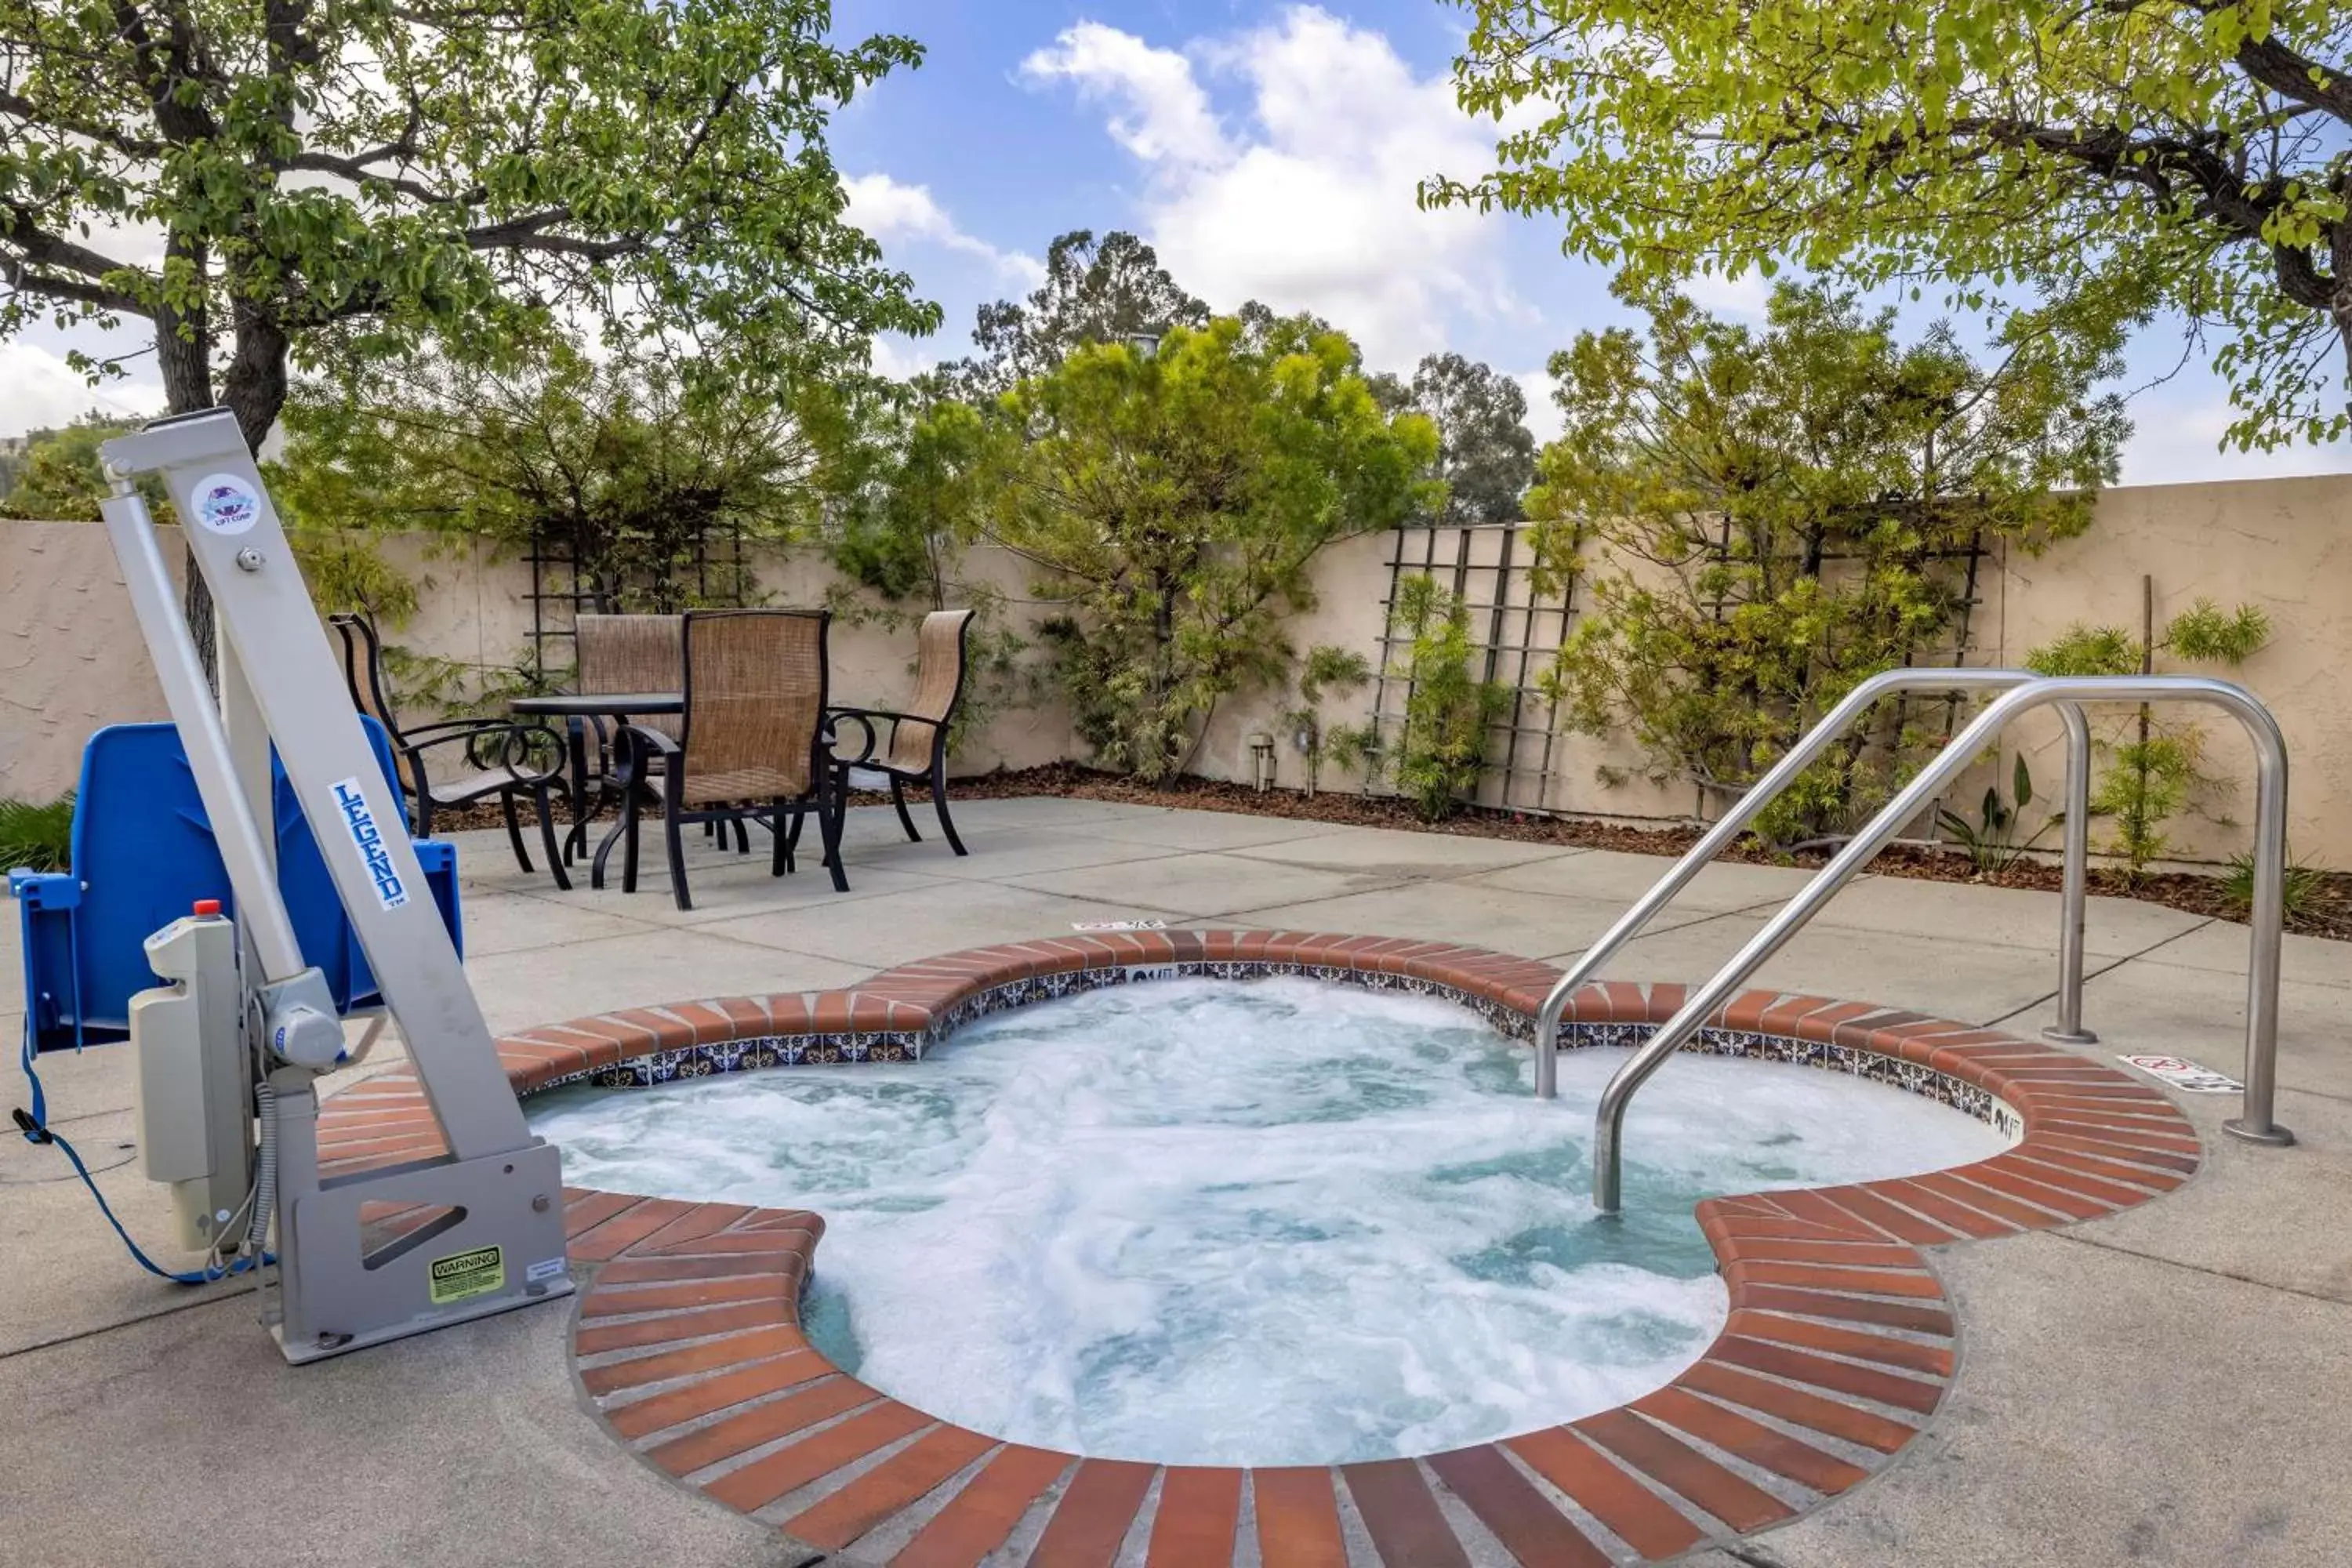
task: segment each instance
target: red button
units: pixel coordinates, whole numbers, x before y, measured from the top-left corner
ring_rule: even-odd
[[[222,901],[215,899],[205,899],[194,901],[192,911],[194,915],[198,917],[219,916],[222,911]]]

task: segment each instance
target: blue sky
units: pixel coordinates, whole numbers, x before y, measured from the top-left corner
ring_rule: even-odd
[[[1546,432],[1544,361],[1580,330],[1620,320],[1601,269],[1562,257],[1549,225],[1499,216],[1419,212],[1414,183],[1430,172],[1478,173],[1492,148],[1492,129],[1456,111],[1447,78],[1463,13],[1436,0],[838,0],[841,33],[908,32],[928,46],[924,67],[891,77],[837,117],[833,152],[853,192],[852,214],[945,310],[946,326],[929,340],[879,344],[877,363],[900,371],[963,353],[977,304],[1026,292],[1050,238],[1071,228],[1132,229],[1153,242],[1181,282],[1222,310],[1252,299],[1322,314],[1357,336],[1374,366],[1403,370],[1430,350],[1454,348],[1523,379]],[[2140,483],[2352,469],[2352,450],[2294,450],[2252,458],[2215,449],[2230,414],[2222,386],[2199,364],[2133,400],[2137,433],[2126,456],[2124,481]],[[158,405],[151,370],[93,398],[58,358],[66,342],[44,328],[0,349],[0,433],[62,417],[93,404],[129,414]],[[2157,324],[2135,345],[2125,385],[2137,386],[2169,370],[2181,353],[2179,324]],[[1706,284],[1702,301],[1727,313],[1755,312],[1764,289],[1748,280]]]
[[[1178,5],[1168,0],[993,0],[982,6],[920,0],[844,0],[842,27],[908,31],[930,48],[922,69],[887,81],[839,121],[834,143],[863,220],[948,313],[943,331],[920,344],[884,344],[883,363],[910,365],[962,353],[976,303],[1024,291],[1022,268],[1067,228],[1130,228],[1154,242],[1181,282],[1223,310],[1254,296],[1282,308],[1311,308],[1359,336],[1374,365],[1402,370],[1432,348],[1451,347],[1520,377],[1540,405],[1545,359],[1581,329],[1621,320],[1601,269],[1560,255],[1556,230],[1538,221],[1418,213],[1413,183],[1428,172],[1478,173],[1492,132],[1454,110],[1447,78],[1464,13],[1434,0],[1326,0],[1319,7],[1271,0]],[[2253,457],[2216,450],[2230,412],[2224,389],[2199,359],[2170,381],[2136,395],[2123,480],[2142,483],[2352,469],[2352,450],[2305,448]],[[2170,371],[2181,355],[2180,324],[2157,322],[2134,344],[2123,386],[2137,388]],[[1703,285],[1701,299],[1727,314],[1757,311],[1764,288],[1752,280]],[[1923,327],[1933,311],[1906,310]]]

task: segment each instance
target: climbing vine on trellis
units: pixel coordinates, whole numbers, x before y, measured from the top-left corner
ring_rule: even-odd
[[[1853,297],[1812,286],[1781,285],[1759,327],[1714,319],[1680,296],[1628,297],[1650,315],[1646,339],[1622,329],[1584,333],[1550,364],[1567,429],[1539,458],[1539,482],[1528,498],[1540,586],[1579,581],[1581,612],[1544,684],[1571,730],[1633,739],[1653,781],[1696,785],[1704,816],[1738,795],[1859,681],[1894,665],[1960,661],[1982,551],[1996,539],[2032,550],[2083,531],[2128,427],[2118,399],[2090,391],[2114,367],[2116,344],[2015,324],[2000,344],[2007,357],[1985,368],[1941,325],[1908,345],[1897,341],[1892,311],[1865,314]],[[1940,713],[1889,701],[1759,818],[1759,835],[1783,845],[1841,832],[1882,803],[1936,739]]]

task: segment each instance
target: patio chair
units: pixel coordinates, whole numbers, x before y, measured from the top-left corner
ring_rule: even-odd
[[[635,722],[618,732],[618,767],[623,785],[624,892],[635,889],[641,816],[648,804],[661,810],[674,900],[680,910],[692,909],[682,848],[684,825],[756,817],[770,826],[774,837],[771,875],[790,870],[800,816],[814,807],[835,889],[848,890],[839,852],[843,790],[824,728],[829,613],[819,611],[751,609],[688,612],[683,618],[682,713],[677,736]]]
[[[582,614],[575,616],[576,689],[584,694],[679,690],[682,684],[682,619],[678,614]],[[568,721],[575,777],[585,798],[574,827],[564,844],[567,856],[587,848],[587,820],[606,804],[618,801],[620,792],[614,773],[614,739],[603,719],[575,717]],[[677,738],[680,721],[674,715],[646,715],[641,720],[646,727]],[[748,851],[748,835],[740,817],[734,823],[737,851]],[[725,825],[714,822],[706,824],[706,834]]]
[[[461,808],[497,796],[510,843],[523,872],[534,871],[523,841],[517,806],[518,795],[531,799],[551,870],[559,889],[571,888],[552,824],[549,791],[562,773],[563,745],[554,731],[540,724],[494,718],[460,719],[404,728],[398,721],[383,675],[381,643],[371,621],[359,615],[339,614],[328,617],[341,643],[347,686],[358,710],[381,721],[390,738],[413,834],[429,837],[435,811]],[[427,753],[458,747],[458,757],[427,765]],[[543,769],[531,764],[535,744],[551,759]]]
[[[908,839],[919,842],[921,837],[908,809],[903,789],[908,783],[927,783],[942,832],[956,856],[968,854],[950,818],[946,794],[946,751],[949,733],[961,698],[966,673],[968,630],[974,612],[966,609],[933,612],[925,617],[919,633],[916,690],[904,710],[837,707],[828,710],[829,720],[856,721],[865,729],[864,748],[858,756],[842,758],[844,767],[871,768],[888,777],[893,804]],[[877,720],[890,722],[887,745],[877,756]]]

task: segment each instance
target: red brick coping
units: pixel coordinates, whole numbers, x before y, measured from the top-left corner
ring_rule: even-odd
[[[1175,1467],[1086,1458],[1011,1444],[932,1418],[843,1374],[801,1334],[797,1302],[824,1222],[814,1214],[566,1189],[572,1263],[583,1277],[572,1345],[584,1397],[618,1438],[666,1473],[823,1549],[911,1568],[1024,1562],[1039,1568],[1108,1568],[1132,1542],[1150,1568],[1231,1563],[1247,1539],[1266,1568],[1459,1568],[1505,1553],[1529,1568],[1589,1568],[1659,1559],[1778,1524],[1858,1483],[1917,1434],[1950,1384],[1957,1349],[1951,1305],[1923,1249],[2104,1216],[2179,1186],[2199,1167],[2200,1141],[2169,1100],[2114,1068],[2005,1034],[1860,1003],[1750,992],[1723,1010],[1718,1029],[1836,1048],[1840,1064],[1979,1087],[2016,1112],[2023,1136],[2001,1155],[1942,1173],[1838,1187],[1711,1198],[1696,1206],[1730,1292],[1727,1326],[1693,1367],[1632,1405],[1496,1442],[1406,1460],[1252,1469]],[[523,1093],[688,1047],[746,1040],[807,1044],[809,1057],[894,1056],[1021,983],[1183,963],[1328,973],[1455,993],[1521,1033],[1558,974],[1549,966],[1475,948],[1385,938],[1210,931],[1053,939],[968,951],[887,971],[854,990],[710,1000],[581,1019],[500,1041],[511,1081]],[[340,1171],[431,1154],[440,1142],[414,1078],[395,1072],[353,1087],[321,1110],[321,1152]],[[1605,982],[1577,995],[1569,1017],[1582,1025],[1656,1024],[1681,1005],[1683,987]]]

